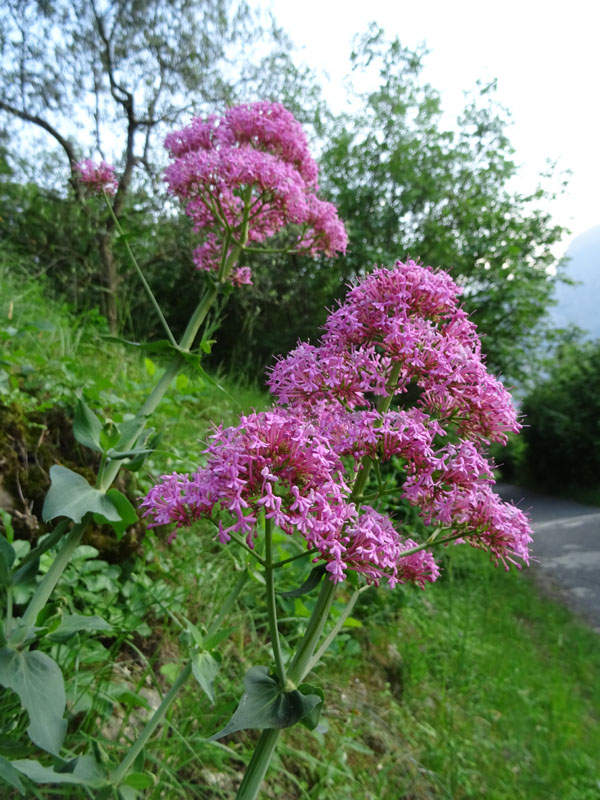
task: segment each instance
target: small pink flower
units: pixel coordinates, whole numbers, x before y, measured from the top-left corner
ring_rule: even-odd
[[[115,195],[118,188],[118,181],[115,175],[114,167],[103,161],[97,166],[91,159],[87,159],[75,165],[75,169],[79,172],[79,179],[88,189],[93,194],[102,194],[103,192],[109,195]]]
[[[250,267],[239,267],[234,269],[231,275],[231,281],[234,286],[239,287],[243,285],[252,285],[252,273]]]

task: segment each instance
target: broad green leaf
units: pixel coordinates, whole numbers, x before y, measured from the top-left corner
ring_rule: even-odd
[[[210,739],[216,740],[240,730],[249,729],[278,729],[290,727],[306,717],[323,699],[317,694],[304,695],[299,690],[285,691],[281,688],[277,680],[270,675],[267,667],[257,666],[250,669],[244,677],[245,691],[235,712],[225,727]]]
[[[160,669],[160,673],[171,683],[174,683],[180,673],[180,669],[179,664],[172,662],[168,662],[170,663],[163,664]]]
[[[220,668],[220,663],[211,653],[204,651],[194,653],[192,650],[191,657],[192,673],[203,690],[214,706],[215,698],[213,682]]]
[[[100,442],[100,436],[102,429],[102,424],[100,420],[81,398],[79,398],[74,416],[73,431],[76,440],[85,446],[98,452],[104,452]]]
[[[156,371],[156,366],[152,360],[146,357],[144,359],[144,363],[147,374],[151,377],[153,377]]]
[[[175,385],[178,392],[184,392],[189,385],[189,380],[188,376],[183,373],[180,373],[175,380]]]
[[[56,629],[47,637],[54,641],[62,642],[67,640],[77,633],[84,631],[112,631],[112,626],[100,616],[94,615],[87,616],[76,614],[72,614],[64,617]]]
[[[50,470],[51,486],[45,499],[42,514],[43,520],[47,521],[59,516],[66,516],[78,524],[87,512],[99,513],[111,521],[120,521],[120,515],[111,499],[104,493],[94,488],[80,475],[60,465],[54,465]]]
[[[10,762],[14,767],[33,781],[37,783],[74,784],[84,785],[93,788],[101,788],[108,783],[107,778],[103,775],[101,767],[96,763],[92,756],[83,756],[78,759],[72,772],[58,772],[51,768],[44,766],[35,760],[27,759],[17,760]]]
[[[34,744],[53,754],[58,755],[66,732],[67,722],[63,719],[66,703],[63,675],[55,661],[40,651],[20,651],[4,648],[0,652],[0,683],[7,688],[12,689],[20,698],[22,705],[29,714],[30,722],[28,733]]]
[[[120,515],[120,519],[116,521],[106,519],[100,520],[100,515],[95,515],[95,520],[105,522],[111,525],[117,536],[117,541],[120,541],[124,533],[129,526],[137,522],[139,518],[135,508],[124,494],[115,488],[107,490],[107,496],[112,502]]]
[[[283,592],[277,592],[281,597],[290,598],[294,598],[299,597],[312,591],[319,585],[326,571],[326,565],[322,564],[313,568],[307,578],[301,586],[294,590]]]
[[[131,773],[124,779],[123,784],[132,788],[139,790],[147,789],[154,785],[154,779],[152,775],[145,773]]]
[[[26,794],[18,771],[14,768],[10,762],[2,756],[0,756],[0,777],[7,783],[14,788],[18,790],[21,795]]]
[[[318,727],[321,713],[324,702],[324,693],[322,688],[309,684],[304,683],[299,686],[298,689],[304,696],[318,696],[320,700],[300,721],[301,724],[310,730],[314,730]]]

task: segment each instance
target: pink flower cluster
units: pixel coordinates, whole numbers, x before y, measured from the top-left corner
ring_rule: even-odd
[[[359,471],[366,459],[385,461],[395,456],[403,461],[400,494],[419,509],[426,522],[464,533],[464,539],[491,552],[494,560],[513,561],[515,557],[527,562],[531,531],[525,515],[513,506],[504,503],[493,493],[491,469],[484,452],[490,441],[505,442],[507,432],[521,430],[510,396],[500,381],[487,372],[475,327],[459,304],[460,291],[447,273],[408,262],[391,269],[379,268],[350,290],[345,301],[329,317],[319,346],[302,345],[274,366],[268,383],[276,398],[325,432],[335,453],[351,458],[350,470]],[[376,396],[393,396],[399,405],[380,414]]]
[[[118,181],[115,175],[114,167],[103,161],[98,165],[94,163],[90,158],[75,165],[75,168],[79,174],[79,179],[86,187],[91,194],[100,194],[115,195],[118,188]]]
[[[495,563],[527,562],[531,532],[526,517],[516,507],[502,502],[492,491],[493,479],[485,450],[490,441],[504,441],[507,432],[520,429],[510,397],[500,382],[486,371],[475,329],[458,304],[459,290],[447,274],[411,262],[377,270],[351,289],[346,300],[328,317],[323,338],[317,346],[303,344],[274,366],[268,382],[279,403],[272,411],[243,417],[238,427],[217,430],[206,452],[206,465],[191,476],[169,475],[153,488],[143,504],[154,525],[174,522],[179,527],[206,515],[217,522],[221,541],[227,541],[233,531],[243,534],[251,547],[259,529],[261,513],[289,535],[298,532],[326,563],[332,580],[342,581],[349,569],[363,574],[370,583],[411,581],[422,587],[440,574],[430,552],[397,532],[394,522],[366,503],[358,490],[361,472],[374,462],[395,459],[399,495],[418,508],[425,522],[446,530],[444,534],[489,551]]]
[[[197,231],[205,233],[205,241],[194,254],[197,268],[209,271],[219,271],[221,244],[227,237],[239,242],[246,236],[248,243],[261,243],[289,226],[295,226],[289,245],[291,250],[313,255],[320,251],[329,256],[346,251],[347,235],[334,206],[316,197],[318,169],[309,152],[306,138],[301,127],[290,112],[278,103],[259,102],[228,109],[222,117],[194,118],[189,126],[166,136],[165,145],[174,159],[164,173],[170,192],[184,203]]]

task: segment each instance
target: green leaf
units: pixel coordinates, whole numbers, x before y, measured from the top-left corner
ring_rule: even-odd
[[[74,635],[83,631],[112,631],[112,626],[100,616],[94,615],[87,616],[76,614],[71,614],[64,617],[56,629],[47,637],[53,641],[61,642],[66,641]]]
[[[10,572],[16,556],[15,550],[8,540],[0,533],[0,586],[7,587],[11,584],[12,580]]]
[[[144,363],[147,374],[151,377],[153,377],[156,371],[156,366],[152,360],[146,357],[144,359]]]
[[[2,756],[0,756],[0,777],[7,783],[14,788],[18,790],[21,795],[25,794],[24,788],[19,774],[9,761]]]
[[[138,521],[138,516],[137,511],[125,495],[117,489],[112,488],[107,491],[107,496],[112,502],[120,515],[120,519],[117,521],[105,519],[101,519],[101,515],[94,515],[95,521],[105,522],[111,525],[117,536],[117,541],[119,541],[128,527]]]
[[[145,773],[131,773],[124,779],[123,784],[135,789],[142,790],[152,787],[154,784],[154,779],[152,775]]]
[[[183,393],[189,385],[189,380],[188,376],[183,373],[180,373],[175,380],[175,384],[177,391]]]
[[[284,692],[277,680],[272,677],[266,667],[258,666],[250,669],[244,677],[245,691],[235,712],[225,727],[209,739],[216,740],[237,731],[247,729],[278,729],[290,727],[306,717],[323,699],[317,694],[305,695],[298,690]]]
[[[147,420],[147,416],[136,416],[127,420],[126,420],[119,425],[120,437],[118,444],[121,447],[130,447],[129,443],[136,440],[139,435],[143,430]]]
[[[213,705],[215,702],[215,696],[213,682],[220,668],[220,663],[212,654],[206,651],[196,652],[191,651],[191,657],[192,673],[203,690]]]
[[[12,518],[10,513],[0,508],[0,519],[4,526],[6,534],[6,539],[11,543],[14,539],[14,531],[12,523]]]
[[[81,398],[79,397],[74,417],[73,432],[76,440],[85,446],[98,452],[104,452],[100,442],[100,436],[102,429],[102,424],[100,420]]]
[[[119,428],[111,419],[104,424],[100,433],[100,445],[103,452],[109,451],[112,447],[116,446],[121,436]]]
[[[4,647],[0,652],[0,684],[16,692],[29,715],[30,723],[28,730],[29,737],[36,745],[53,754],[58,755],[66,732],[67,722],[63,719],[66,703],[63,675],[55,661],[40,651],[16,651]]]
[[[203,643],[203,647],[207,650],[212,650],[222,641],[226,638],[233,632],[237,629],[233,627],[228,628],[205,637],[204,636]]]
[[[119,691],[116,697],[121,704],[129,708],[143,708],[147,710],[151,710],[150,704],[143,696],[136,694],[130,690]]]
[[[305,696],[318,696],[320,700],[300,721],[301,724],[310,730],[314,730],[318,727],[321,713],[324,703],[324,693],[322,688],[312,685],[304,683],[299,686],[297,690]]]
[[[0,533],[0,555],[4,556],[6,566],[7,570],[11,568],[14,562],[16,555],[15,551],[13,547],[7,539]]]
[[[353,617],[349,616],[344,622],[343,627],[356,628],[362,628],[363,626],[361,621]]]
[[[34,760],[27,759],[11,761],[13,766],[33,781],[37,783],[74,784],[83,785],[93,788],[103,788],[108,782],[101,768],[90,755],[79,757],[72,772],[58,772],[51,768],[45,766]]]
[[[318,586],[326,572],[326,564],[322,564],[312,569],[308,577],[301,586],[294,590],[283,592],[277,592],[281,597],[290,598],[295,598],[306,594],[314,590]]]
[[[172,662],[168,662],[170,663],[163,664],[160,669],[160,673],[167,678],[170,683],[174,683],[180,673],[180,669],[179,664]]]
[[[120,515],[111,499],[104,493],[90,486],[88,482],[80,475],[60,465],[54,465],[50,470],[51,486],[45,499],[42,512],[43,521],[47,521],[59,516],[66,516],[78,524],[87,512],[99,513],[111,521],[120,521]]]
[[[27,583],[34,579],[39,569],[39,558],[36,557],[20,565],[13,573],[11,577],[11,586],[16,586]]]

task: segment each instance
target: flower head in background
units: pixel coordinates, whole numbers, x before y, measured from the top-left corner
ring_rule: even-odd
[[[115,175],[114,167],[103,161],[97,164],[90,159],[87,159],[75,165],[75,168],[79,174],[79,181],[84,184],[90,193],[95,194],[100,194],[104,193],[111,196],[116,194],[118,187],[118,181]]]
[[[221,267],[220,256],[223,242],[256,244],[261,243],[287,229],[287,250],[312,255],[322,252],[329,256],[345,251],[347,243],[346,231],[333,204],[318,198],[318,168],[309,151],[306,137],[300,125],[291,113],[278,103],[260,102],[229,108],[222,117],[195,118],[186,128],[169,134],[164,142],[173,160],[164,173],[170,192],[184,204],[197,232],[205,235],[205,241],[195,252],[195,262],[199,269],[217,272]]]

